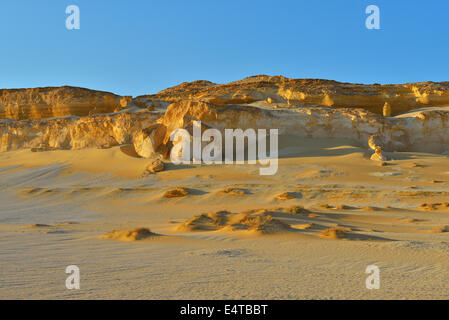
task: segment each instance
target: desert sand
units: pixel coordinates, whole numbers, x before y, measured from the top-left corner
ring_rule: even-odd
[[[0,299],[448,299],[449,293],[449,157],[438,148],[446,138],[421,129],[434,138],[433,146],[423,146],[407,138],[401,148],[392,134],[372,146],[368,141],[368,124],[357,134],[304,134],[288,131],[279,136],[279,163],[277,175],[260,176],[258,164],[175,165],[165,158],[163,171],[147,173],[147,167],[152,160],[139,156],[131,137],[108,145],[94,146],[90,144],[69,148],[48,144],[35,150],[36,146],[10,143],[17,140],[4,138],[0,161]],[[368,114],[366,123],[375,125],[384,121],[397,126],[414,126],[431,112],[446,113],[446,107],[436,107],[428,111],[409,111],[385,119],[380,115]],[[67,290],[65,267],[77,264],[81,275],[81,290]],[[380,268],[380,290],[367,290],[365,267],[375,264]],[[254,102],[246,100],[253,108],[277,110],[271,101]],[[31,127],[30,120],[7,120],[4,126]],[[375,148],[380,146],[386,161],[371,161]],[[177,121],[175,116],[166,114],[160,123],[168,127]],[[163,142],[151,140],[155,152],[166,152]],[[302,112],[312,118],[317,107],[300,106]],[[164,114],[168,106],[159,106],[161,110],[149,112]],[[279,108],[293,108],[284,100]],[[346,110],[353,122],[359,117]],[[209,113],[203,112],[199,117],[206,121]],[[215,117],[210,123],[217,125],[220,119]]]
[[[448,240],[449,208],[443,203],[448,200],[449,157],[439,155],[407,153],[383,167],[367,158],[366,151],[345,141],[308,141],[304,138],[302,156],[280,158],[279,173],[271,177],[259,177],[256,167],[249,165],[227,166],[223,165],[174,167],[146,178],[139,177],[148,161],[125,154],[119,148],[35,153],[25,150],[0,154],[1,198],[1,298],[48,298],[227,299],[239,298],[258,299],[328,299],[351,298],[373,299],[448,298],[449,244]],[[70,291],[65,288],[65,266],[76,264],[81,270],[81,290]],[[371,264],[377,264],[381,271],[381,290],[365,289],[365,267]],[[158,236],[141,237],[102,237],[114,230],[132,230],[146,227]],[[190,192],[183,197],[167,198],[163,194],[177,187],[186,188]],[[199,215],[217,217],[224,216],[221,222],[210,218],[200,222]],[[285,192],[291,193],[292,199],[278,200],[277,196]],[[241,222],[253,218],[247,225]],[[340,228],[342,232],[328,232]]]

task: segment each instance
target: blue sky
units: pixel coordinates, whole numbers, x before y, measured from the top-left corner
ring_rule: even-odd
[[[323,78],[355,83],[394,83],[449,80],[449,0],[410,1],[402,0],[313,0],[237,0],[131,0],[127,1],[83,0],[15,0],[0,2],[0,88],[14,88],[69,85],[109,91],[124,95],[150,94],[182,82],[202,79],[223,83],[258,74],[281,75],[293,78]],[[372,3],[380,8],[381,30],[369,30],[365,28],[365,8]],[[66,7],[73,4],[79,6],[81,14],[81,29],[68,31],[65,26]]]

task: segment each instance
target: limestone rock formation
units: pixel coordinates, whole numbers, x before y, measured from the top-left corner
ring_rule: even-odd
[[[387,161],[387,157],[384,155],[382,149],[379,147],[377,147],[374,154],[371,156],[370,160],[377,161],[383,161],[381,162]]]
[[[411,83],[396,85],[384,85],[374,84],[370,85],[345,83],[330,80],[314,79],[291,79],[280,76],[273,76],[259,75],[226,84],[215,84],[208,81],[197,81],[189,83],[183,83],[177,86],[166,89],[154,95],[136,97],[134,101],[149,103],[153,101],[159,103],[163,101],[171,103],[187,100],[194,100],[212,103],[217,105],[236,104],[245,104],[260,101],[269,101],[296,106],[319,105],[337,108],[361,108],[382,115],[382,108],[386,98],[395,115],[426,106],[438,106],[449,105],[449,82],[443,82],[437,83],[433,82]]]
[[[397,85],[369,85],[342,83],[328,80],[306,79],[290,79],[280,76],[257,76],[226,84],[217,84],[207,81],[197,81],[178,85],[155,94],[136,97],[123,97],[110,93],[70,87],[0,90],[0,152],[28,148],[34,151],[44,151],[58,149],[105,148],[133,142],[136,152],[143,157],[152,157],[161,153],[167,159],[171,147],[169,136],[177,128],[191,129],[193,120],[202,120],[202,132],[207,128],[215,128],[223,132],[225,128],[278,129],[280,135],[314,138],[350,138],[376,151],[378,146],[383,151],[414,151],[439,153],[449,150],[449,111],[444,108],[412,111],[423,106],[440,106],[449,105],[449,82],[435,83],[431,82]],[[389,110],[393,110],[391,118]]]
[[[229,105],[225,106],[196,101],[183,101],[169,106],[161,122],[167,126],[167,134],[193,120],[200,120],[207,126],[218,129],[223,132],[225,128],[240,128],[244,130],[251,128],[277,128],[280,135],[294,135],[299,137],[320,138],[352,138],[365,146],[373,135],[371,148],[375,150],[376,146],[380,146],[384,151],[417,151],[441,153],[449,148],[449,111],[423,111],[404,117],[385,118],[362,109],[346,108],[335,109],[324,107],[294,107],[286,109],[277,109],[271,110],[249,105]]]
[[[391,106],[388,102],[386,102],[383,107],[383,116],[386,117],[390,117],[392,113]]]
[[[92,90],[81,88],[64,86],[66,87],[54,87],[23,89],[0,89],[0,118],[5,118],[17,120],[34,119],[68,116],[82,116],[113,112],[122,105],[121,97],[112,93]]]
[[[161,146],[163,145],[167,130],[166,126],[162,124],[154,124],[149,127],[142,130],[135,135],[133,141],[134,146],[136,153],[140,156],[144,158],[150,158],[155,155],[161,150]]]
[[[381,136],[377,134],[370,136],[369,141],[368,139],[368,144],[370,148],[374,151],[379,147],[382,149],[384,148],[384,142]]]
[[[99,148],[120,144],[125,144],[132,143],[134,135],[142,129],[155,123],[160,114],[142,113],[117,113],[104,115],[81,117],[69,117],[49,119],[12,121],[13,120],[0,120],[0,152],[29,148],[66,149]]]
[[[216,128],[222,131],[226,128],[277,128],[281,136],[287,134],[300,137],[319,138],[333,137],[338,138],[351,138],[366,146],[373,135],[380,137],[371,139],[370,147],[374,150],[377,145],[386,151],[416,151],[441,153],[449,149],[449,111],[423,111],[409,117],[385,118],[361,109],[335,109],[323,107],[303,107],[268,110],[249,105],[233,106],[219,106],[204,102],[184,101],[170,105],[165,113],[155,112],[131,112],[82,117],[70,117],[20,121],[0,120],[0,151],[5,151],[29,148],[78,149],[92,147],[105,147],[119,144],[135,142],[137,152],[144,156],[151,156],[143,151],[144,141],[154,143],[142,130],[159,122],[167,127],[164,142],[173,130],[187,126],[193,120],[201,120],[204,126]],[[167,156],[167,145],[162,144],[166,150],[155,150]],[[161,148],[159,135],[155,148]]]
[[[184,129],[189,133],[190,137],[190,145],[193,146],[194,136],[194,120],[200,120],[194,117],[192,118],[187,118],[190,120],[182,121],[183,125],[179,128],[173,127],[173,131],[168,131],[164,141],[170,141],[172,144],[174,146],[181,142],[182,138],[180,137],[171,141],[172,138],[171,135],[176,132],[175,129]],[[203,122],[201,122],[201,125],[196,127],[201,131],[199,133],[201,138],[202,133],[207,130],[212,128]],[[198,160],[197,155],[191,150],[189,157],[188,157],[190,161],[197,161],[201,162],[201,154]],[[211,142],[205,141],[200,140],[201,144],[201,150]],[[181,149],[176,156],[181,157],[185,160],[186,158],[182,153]]]
[[[132,101],[132,96],[124,96],[120,98],[120,104],[122,108],[125,108],[131,105]]]

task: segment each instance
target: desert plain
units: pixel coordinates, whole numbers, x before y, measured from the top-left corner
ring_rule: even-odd
[[[223,85],[202,81],[182,84],[153,95],[130,98],[73,87],[0,90],[0,229],[0,299],[448,299],[449,290],[449,83],[427,83],[396,85],[357,85],[324,80],[289,79],[282,77],[258,76]],[[221,131],[227,128],[279,128],[279,170],[273,175],[259,175],[260,164],[172,164],[168,156],[171,148],[169,133],[176,128],[191,128],[193,119]],[[80,268],[80,290],[68,290],[65,284],[69,264]],[[380,271],[380,289],[366,288],[366,267],[376,265]]]

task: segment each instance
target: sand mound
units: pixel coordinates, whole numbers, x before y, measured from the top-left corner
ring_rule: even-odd
[[[381,208],[370,206],[366,206],[364,207],[360,210],[367,211],[379,211],[380,209]]]
[[[188,220],[175,229],[178,231],[200,231],[217,230],[225,226],[228,219],[230,213],[226,211],[220,211],[213,213],[201,214],[193,217]]]
[[[404,219],[400,219],[399,221],[405,223],[415,223],[420,221],[420,220],[413,218],[402,218]]]
[[[130,230],[114,230],[106,234],[101,237],[103,239],[110,239],[122,241],[133,241],[144,240],[153,237],[157,236],[157,234],[151,232],[149,229],[145,228],[136,228],[138,229]]]
[[[352,210],[356,208],[346,205],[338,205],[338,206],[334,208],[337,210]]]
[[[74,225],[79,224],[79,222],[67,221],[63,222],[61,222],[56,224],[56,226],[61,226]]]
[[[275,219],[270,215],[246,215],[239,221],[229,226],[230,229],[235,230],[246,230],[259,233],[266,234],[271,234],[278,233],[283,231],[287,231],[291,228],[289,225],[279,220]]]
[[[434,229],[427,231],[430,233],[444,233],[449,232],[449,225],[445,225],[445,226],[438,227]]]
[[[30,188],[25,188],[20,191],[21,195],[26,196],[37,196],[48,195],[56,193],[59,190],[55,189],[52,189],[36,187],[28,187]]]
[[[324,231],[320,234],[321,239],[322,238],[331,239],[342,239],[346,238],[351,230],[350,228],[341,227],[337,227],[335,228],[331,228]]]
[[[164,193],[164,197],[169,198],[173,198],[184,197],[188,195],[189,193],[188,189],[182,187],[178,187],[173,189],[172,189]]]
[[[265,212],[257,213],[231,213],[227,211],[220,211],[218,212],[198,215],[188,220],[175,230],[179,231],[245,231],[266,234],[272,234],[287,231],[291,229],[289,225],[279,220],[275,219],[270,215]]]
[[[284,212],[291,214],[308,214],[311,212],[303,207],[304,206],[297,205],[295,206],[294,206],[284,209]]]
[[[292,226],[294,229],[305,230],[313,228],[316,225],[313,223],[306,223],[308,224],[292,225]]]
[[[37,223],[35,224],[34,224],[23,226],[26,228],[43,228],[54,227],[51,225],[45,224],[41,224]]]
[[[437,203],[429,204],[425,203],[420,206],[420,209],[422,209],[430,211],[441,210],[445,210],[449,209],[449,203],[445,202],[446,203]]]
[[[410,167],[413,168],[424,168],[427,166],[417,163],[412,163]]]
[[[276,199],[283,200],[288,200],[293,199],[296,197],[290,192],[285,192],[281,194],[276,196]]]
[[[252,210],[247,210],[242,212],[242,214],[259,214],[257,215],[264,214],[268,214],[274,211],[267,209],[250,209]]]
[[[245,195],[247,194],[246,190],[237,188],[227,188],[218,192],[220,194],[238,195]]]

